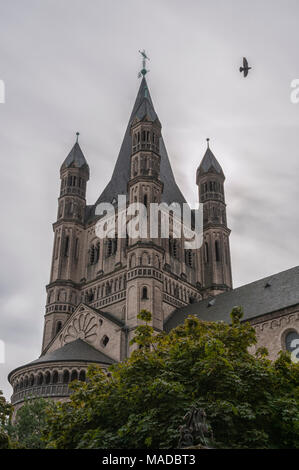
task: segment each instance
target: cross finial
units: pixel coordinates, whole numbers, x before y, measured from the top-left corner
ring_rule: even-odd
[[[142,76],[144,76],[150,71],[146,69],[146,60],[149,60],[149,57],[146,55],[145,50],[141,51],[139,50],[140,55],[141,53],[142,59],[142,68],[138,75],[139,79]]]
[[[209,148],[209,144],[210,138],[208,138],[206,139],[207,143],[207,147]]]
[[[79,132],[76,132],[76,143],[78,143],[78,139],[80,134]]]

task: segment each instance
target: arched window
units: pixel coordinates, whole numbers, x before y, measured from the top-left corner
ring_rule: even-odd
[[[176,258],[178,258],[178,241],[175,239],[173,239],[173,256]]]
[[[53,384],[57,384],[58,382],[58,372],[56,371],[54,371],[52,377],[52,382]]]
[[[204,244],[204,257],[205,263],[208,263],[209,261],[209,249],[208,244],[206,241]]]
[[[63,383],[65,384],[69,383],[70,375],[68,370],[65,370],[63,374]]]
[[[32,373],[29,378],[29,386],[32,387],[33,387],[34,383],[34,376]]]
[[[106,295],[110,295],[111,293],[112,287],[111,289],[111,284],[107,282],[106,287]]]
[[[113,253],[114,255],[117,251],[118,241],[117,234],[113,240]]]
[[[90,291],[86,293],[86,301],[88,302],[92,302],[94,299],[94,292],[92,291]]]
[[[73,214],[73,210],[74,206],[72,201],[68,202],[66,206],[67,208],[67,215],[71,216]]]
[[[146,286],[145,285],[142,289],[142,300],[147,300],[148,298],[148,290]]]
[[[59,320],[56,324],[56,334],[58,334],[62,327],[62,322],[60,321]]]
[[[146,193],[144,196],[144,201],[143,202],[145,207],[147,207],[148,202],[148,198]]]
[[[86,374],[84,370],[81,370],[79,376],[79,380],[85,382],[86,380]]]
[[[104,335],[101,340],[101,345],[102,347],[106,347],[109,341],[109,337],[106,335]]]
[[[95,260],[95,248],[93,244],[90,249],[90,259],[89,261],[91,265],[94,264]]]
[[[71,374],[71,382],[77,380],[78,380],[78,374],[76,370],[73,370]]]
[[[67,236],[65,237],[64,248],[64,256],[68,256],[69,248],[69,236]]]
[[[43,374],[41,372],[38,374],[37,381],[37,385],[39,385],[39,386],[43,384]]]
[[[215,257],[217,262],[221,261],[220,260],[220,244],[218,240],[216,240],[215,243]]]
[[[169,246],[170,256],[171,254],[174,258],[178,258],[178,254],[179,252],[178,247],[178,243],[177,239],[173,239],[171,236],[169,239]]]
[[[24,380],[24,388],[27,388],[28,386],[28,377],[26,376]]]
[[[48,370],[45,375],[45,383],[46,385],[50,384],[50,380],[51,378],[50,373]]]
[[[292,352],[299,347],[299,333],[298,335],[297,331],[294,330],[288,332],[285,337],[285,349],[290,352]],[[298,359],[299,358],[299,354],[297,354]]]
[[[95,250],[95,262],[96,264],[99,260],[100,254],[100,243],[99,241],[96,245]]]
[[[192,267],[193,263],[192,264],[193,259],[192,255],[192,251],[190,248],[189,250],[185,250],[185,261],[188,266]]]
[[[107,243],[107,257],[110,257],[112,255],[113,251],[113,242],[112,238],[108,238]]]

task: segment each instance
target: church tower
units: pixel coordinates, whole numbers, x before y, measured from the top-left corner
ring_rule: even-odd
[[[103,189],[95,203],[86,205],[86,188],[89,177],[89,167],[78,142],[78,135],[75,143],[60,169],[60,190],[57,219],[53,225],[54,241],[50,279],[47,289],[47,296],[42,353],[38,359],[11,372],[9,379],[14,389],[12,400],[13,404],[21,407],[25,396],[38,396],[65,399],[70,395],[69,383],[76,379],[85,380],[89,364],[97,364],[105,371],[109,365],[125,359],[133,351],[129,341],[134,337],[136,327],[143,322],[137,318],[142,309],[152,312],[151,327],[160,333],[181,309],[191,309],[206,296],[218,294],[232,287],[229,247],[229,230],[226,223],[226,209],[223,186],[225,177],[220,166],[209,147],[197,172],[197,183],[199,190],[199,201],[204,205],[204,246],[194,249],[188,248],[179,227],[186,201],[175,180],[162,134],[162,127],[152,101],[146,79],[145,56],[143,51],[143,67],[140,73],[141,82],[110,181]],[[127,234],[123,230],[123,225],[117,223],[113,238],[98,237],[97,226],[102,216],[98,208],[101,203],[110,204],[117,216],[122,218],[125,203],[126,209]],[[145,229],[137,231],[142,210]],[[169,234],[160,230],[169,224]],[[164,215],[167,206],[168,219]],[[175,213],[174,207],[182,209]]]
[[[150,100],[149,93],[144,77],[141,84],[142,96],[141,101],[132,121],[130,130],[131,140],[130,174],[128,185],[128,199],[130,204],[142,203],[147,211],[146,218],[147,222],[146,233],[141,233],[139,238],[128,238],[128,266],[127,299],[127,326],[131,332],[129,336],[131,338],[138,323],[137,314],[143,309],[153,312],[152,326],[160,332],[163,328],[163,309],[162,305],[163,293],[162,262],[164,251],[161,245],[161,241],[150,238],[150,203],[160,204],[164,186],[160,178],[160,165],[161,159],[160,152],[161,124]],[[138,265],[142,269],[135,269]]]
[[[215,295],[232,288],[232,280],[229,241],[230,230],[227,226],[224,186],[225,177],[222,168],[210,148],[209,139],[207,139],[208,146],[205,154],[197,170],[196,177],[196,183],[198,187],[199,195],[199,202],[203,204],[203,231],[202,262],[203,284],[205,289],[208,294]]]
[[[75,144],[60,168],[60,177],[61,181],[58,205],[57,221],[53,224],[54,236],[54,241],[50,279],[50,283],[47,287],[47,299],[43,344],[42,351],[57,334],[69,316],[74,310],[80,299],[79,288],[81,277],[84,251],[80,249],[84,243],[84,223],[86,203],[86,186],[89,179],[89,167],[78,142],[78,132]]]

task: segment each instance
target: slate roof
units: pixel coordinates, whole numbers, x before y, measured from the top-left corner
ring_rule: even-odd
[[[222,169],[218,161],[214,155],[209,147],[208,147],[202,160],[197,170],[197,173],[201,175],[205,174],[209,172],[215,172],[224,176],[223,170]]]
[[[109,365],[113,364],[115,361],[108,356],[81,339],[76,339],[78,340],[73,341],[54,351],[41,356],[37,359],[27,364],[15,369],[9,374],[8,379],[11,374],[18,370],[29,366],[34,365],[42,364],[52,362],[78,362],[99,363]]]
[[[266,314],[280,310],[294,305],[299,304],[299,266],[287,270],[267,277],[224,293],[217,296],[212,299],[205,299],[198,303],[192,304],[178,309],[173,312],[164,325],[165,330],[169,331],[173,328],[184,322],[188,315],[195,315],[205,321],[224,321],[230,323],[230,312],[234,306],[242,306],[244,310],[244,315],[243,320],[251,320]]]
[[[130,159],[132,146],[131,142],[130,129],[131,124],[135,117],[141,119],[145,113],[153,120],[158,119],[157,115],[154,108],[147,84],[146,79],[143,77],[129,121],[120,150],[111,179],[106,187],[96,202],[94,206],[87,208],[86,215],[87,221],[94,217],[96,206],[101,202],[112,202],[113,198],[117,199],[117,195],[127,195],[127,185],[130,175]],[[176,183],[169,160],[165,145],[162,136],[160,139],[160,154],[161,158],[160,171],[160,177],[164,185],[162,201],[168,203],[177,202],[181,204],[186,202],[185,199]]]
[[[61,169],[72,167],[81,168],[85,166],[89,169],[88,163],[87,162],[82,151],[78,142],[75,143],[75,144],[61,166]]]
[[[145,96],[136,112],[134,117],[136,117],[140,120],[142,120],[146,117],[152,122],[154,122],[159,119],[152,105],[147,97],[146,98]]]

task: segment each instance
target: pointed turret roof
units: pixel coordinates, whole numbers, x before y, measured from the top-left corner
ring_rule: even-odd
[[[152,102],[150,98],[149,91],[146,82],[144,77],[142,81],[142,82],[144,86],[141,91],[143,92],[143,98],[141,92],[141,101],[133,117],[132,121],[137,118],[138,120],[142,120],[146,119],[152,122],[159,121]]]
[[[221,166],[211,150],[208,142],[208,146],[204,156],[197,170],[197,175],[201,176],[207,173],[215,173],[215,172],[223,176],[224,176],[224,174]]]
[[[148,119],[155,121],[158,117],[155,111],[146,80],[143,76],[139,89],[119,153],[111,179],[93,207],[90,215],[92,218],[96,206],[101,202],[110,202],[120,194],[127,194],[127,186],[130,176],[130,160],[132,148],[130,130],[131,124],[134,119],[142,120],[146,115]],[[164,184],[162,199],[165,203],[177,202],[181,204],[185,202],[185,199],[177,185],[173,174],[165,146],[162,136],[160,139],[160,154],[161,158],[160,171],[160,176],[161,180]]]
[[[77,139],[75,144],[61,166],[61,170],[68,168],[74,167],[77,168],[81,168],[85,167],[88,169],[90,169],[79,144]]]

